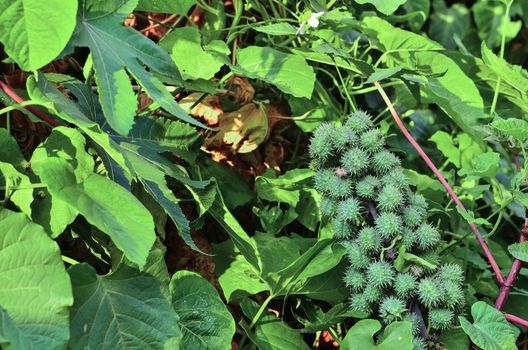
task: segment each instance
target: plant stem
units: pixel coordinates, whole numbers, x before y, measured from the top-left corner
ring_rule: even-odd
[[[394,119],[404,135],[435,175],[447,191],[455,203],[462,209],[466,211],[464,206],[449,184],[430,159],[406,128],[399,116],[392,103],[383,88],[378,82],[374,82],[374,84],[377,88],[384,101],[389,108]],[[476,236],[493,270],[500,285],[504,284],[504,278],[492,254],[483,238],[478,231],[477,227],[473,224],[469,224],[470,228]]]
[[[274,297],[274,295],[270,293],[268,297],[263,303],[253,318],[250,324],[249,323],[248,331],[250,331],[255,325],[259,320],[263,313],[266,309],[268,305]],[[238,345],[238,348],[242,349],[243,346],[247,338],[247,334],[245,334],[242,338]]]
[[[525,327],[528,327],[528,321],[521,318],[520,317],[508,314],[504,314],[505,317],[508,321],[516,323]]]

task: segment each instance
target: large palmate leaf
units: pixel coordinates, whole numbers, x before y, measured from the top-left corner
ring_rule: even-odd
[[[76,23],[77,1],[49,0],[45,1],[35,0],[0,0],[0,40],[3,44],[6,52],[23,70],[29,71],[39,69],[56,58],[66,46],[73,32]]]
[[[390,15],[396,11],[400,5],[401,5],[407,2],[407,0],[354,0],[359,4],[371,4],[375,6],[377,10],[381,12],[386,15]]]
[[[420,86],[422,93],[427,100],[438,105],[467,133],[477,138],[476,134],[472,127],[478,124],[480,119],[485,118],[483,100],[475,84],[454,61],[442,53],[436,51],[444,49],[439,44],[422,36],[402,29],[396,28],[386,21],[376,17],[366,17],[363,22],[363,27],[366,33],[379,41],[380,49],[386,53],[388,66],[403,66],[408,69],[424,71],[428,75],[426,83]]]
[[[499,77],[514,88],[525,94],[528,92],[528,72],[520,66],[511,64],[502,58],[496,55],[488,48],[483,41],[481,48],[482,61]]]
[[[178,317],[171,305],[161,292],[160,283],[157,279],[149,275],[142,273],[123,264],[112,274],[104,276],[98,276],[92,267],[84,263],[70,267],[68,271],[71,277],[75,302],[72,309],[71,318],[71,335],[70,346],[72,350],[85,349],[117,350],[140,349],[150,350],[179,349],[179,344],[181,340],[181,332],[178,326]]]
[[[470,12],[464,4],[454,4],[450,7],[445,6],[444,1],[434,2],[435,11],[431,14],[431,25],[429,29],[429,34],[431,38],[439,42],[448,49],[456,49],[455,36],[463,38],[470,27],[471,20],[470,16]]]
[[[68,308],[73,302],[70,280],[65,270],[58,245],[48,236],[40,226],[30,222],[28,218],[22,213],[16,213],[3,209],[0,214],[0,344],[2,348],[14,350],[65,349],[69,337],[68,320]]]
[[[472,342],[484,350],[512,350],[517,349],[516,343],[516,339],[519,333],[518,329],[508,323],[503,314],[491,306],[482,301],[479,301],[471,306],[471,313],[475,322],[471,323],[464,317],[460,315],[459,320],[464,331],[471,338]]]
[[[187,271],[179,271],[173,275],[170,285],[170,291],[172,304],[180,319],[180,325],[183,334],[182,345],[183,349],[223,350],[231,348],[231,343],[235,330],[235,323],[232,316],[218,294],[215,288],[198,274]]]
[[[488,0],[486,1],[480,1],[476,2],[472,9],[473,11],[475,21],[480,39],[485,41],[488,47],[496,48],[496,47],[500,46],[503,34],[505,36],[506,42],[508,42],[516,37],[522,27],[522,21],[512,21],[509,16],[505,16],[506,10],[506,3],[510,1],[498,0]]]
[[[165,87],[151,72],[157,73],[177,80],[181,78],[177,69],[167,53],[145,36],[129,27],[123,26],[122,22],[129,13],[137,4],[137,0],[128,0],[121,6],[111,11],[107,8],[102,8],[96,0],[85,0],[80,3],[76,33],[70,45],[88,47],[91,52],[99,94],[99,98],[104,114],[110,125],[117,133],[126,134],[132,127],[137,105],[136,98],[129,78],[126,72],[128,71],[150,96],[156,102],[170,113],[181,119],[198,126],[204,126],[185,113]],[[142,65],[146,65],[152,72],[147,71]]]
[[[74,168],[64,159],[52,157],[42,164],[39,174],[42,181],[46,184],[51,195],[64,202],[85,217],[87,221],[109,235],[114,243],[125,255],[128,259],[142,268],[145,264],[149,251],[155,240],[154,223],[149,211],[127,190],[105,177],[92,173],[82,179],[76,178]]]
[[[412,322],[395,322],[391,324],[384,330],[383,334],[378,343],[373,339],[374,335],[380,331],[382,326],[379,321],[371,319],[365,319],[357,322],[348,332],[340,347],[345,350],[390,350],[394,349],[405,350],[410,350],[414,349],[412,331]]]

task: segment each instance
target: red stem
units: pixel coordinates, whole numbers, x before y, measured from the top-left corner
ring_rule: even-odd
[[[61,126],[62,124],[50,118],[45,114],[37,109],[36,109],[31,106],[26,106],[25,108],[32,113],[37,117],[43,121],[47,122],[49,125],[54,126]],[[26,101],[23,99],[17,94],[7,85],[4,82],[0,81],[0,88],[8,95],[14,100],[18,103],[21,103]]]
[[[508,321],[519,324],[520,325],[526,327],[528,327],[528,321],[516,316],[509,314],[504,314],[505,317]]]
[[[400,118],[391,101],[379,83],[380,82],[374,82],[374,83],[387,106],[390,110],[392,115],[402,132],[414,148],[419,154],[436,176],[445,188],[453,200],[461,209],[466,210],[462,203],[451,187],[417,142],[415,141],[413,137],[408,131]],[[476,236],[493,270],[500,285],[504,284],[504,278],[492,254],[483,238],[479,233],[476,226],[473,224],[469,224],[472,231]]]

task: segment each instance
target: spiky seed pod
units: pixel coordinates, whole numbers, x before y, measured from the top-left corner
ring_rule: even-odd
[[[320,203],[320,209],[321,213],[325,216],[332,217],[336,214],[337,202],[329,198],[323,198]]]
[[[311,139],[309,147],[309,152],[311,157],[323,163],[332,153],[332,146],[336,133],[336,129],[334,125],[330,123],[322,123],[315,131]]]
[[[332,221],[332,229],[334,233],[335,237],[341,240],[350,238],[351,237],[353,232],[352,229],[348,223],[341,219],[337,218]]]
[[[370,306],[365,297],[363,294],[354,294],[349,298],[349,302],[350,308],[354,311],[363,312],[369,314],[370,316],[371,311]]]
[[[403,226],[402,221],[400,216],[395,213],[391,212],[382,212],[379,216],[375,221],[376,230],[380,235],[384,239],[390,239],[392,238],[402,231]]]
[[[429,350],[429,346],[428,346],[426,341],[423,338],[415,336],[414,338],[413,336],[413,350]]]
[[[444,281],[450,281],[458,285],[458,284],[462,283],[464,279],[464,275],[462,270],[459,265],[455,264],[445,264],[440,268],[439,275],[441,280]]]
[[[365,171],[368,167],[369,163],[369,157],[367,153],[363,150],[357,147],[353,147],[346,151],[343,155],[341,159],[341,163],[348,173],[354,175],[360,174]]]
[[[402,194],[398,188],[392,185],[388,184],[388,185],[383,186],[377,197],[377,206],[380,210],[385,211],[391,211],[395,210],[400,207],[403,203],[404,199]]]
[[[417,245],[423,250],[429,249],[435,247],[439,242],[441,237],[437,229],[431,225],[427,223],[422,223],[417,229],[415,233],[416,237]]]
[[[384,298],[380,306],[379,311],[380,316],[384,321],[387,324],[391,323],[398,320],[401,320],[405,314],[407,310],[406,305],[404,301],[398,298],[392,296]]]
[[[369,114],[363,111],[357,111],[350,115],[345,123],[345,127],[349,128],[359,133],[366,131],[368,129],[373,127],[373,123]]]
[[[373,176],[369,175],[360,180],[356,185],[356,192],[358,196],[368,199],[373,199],[375,195],[376,191],[376,187],[380,185],[380,180]]]
[[[407,227],[403,227],[405,228],[402,231],[402,239],[401,243],[406,246],[407,250],[408,249],[412,248],[415,243],[416,239],[414,230],[411,229]]]
[[[358,135],[354,131],[349,128],[345,127],[337,128],[336,127],[335,134],[332,139],[332,143],[334,150],[341,151],[345,149],[349,146],[358,143]]]
[[[393,169],[382,178],[382,183],[386,185],[390,184],[394,186],[403,191],[403,190],[408,191],[409,189],[409,180],[407,176],[403,173],[403,169],[401,167],[399,168]]]
[[[366,288],[363,290],[363,294],[368,302],[371,303],[379,301],[379,300],[381,296],[381,292],[379,288],[374,286],[370,284],[367,284]]]
[[[338,203],[337,211],[338,219],[346,222],[357,223],[361,217],[361,211],[362,209],[359,201],[353,197],[350,197]]]
[[[423,222],[424,216],[424,212],[417,207],[413,205],[408,205],[410,206],[406,206],[403,210],[403,218],[406,225],[413,228],[419,225]]]
[[[424,213],[426,212],[428,208],[428,204],[426,200],[422,195],[418,194],[413,194],[409,199],[410,204],[416,207],[417,210],[421,210],[423,214]]]
[[[344,281],[346,286],[351,288],[354,292],[360,292],[365,286],[367,281],[364,273],[360,271],[349,268],[345,272],[345,274],[343,278]]]
[[[422,319],[416,314],[412,312],[408,312],[403,318],[402,321],[404,321],[411,322],[412,326],[412,332],[413,336],[416,336],[420,334],[420,331],[422,323]]]
[[[382,247],[382,240],[380,236],[373,227],[364,227],[359,231],[358,238],[359,244],[362,251],[367,254],[370,253],[375,253],[379,252]]]
[[[315,177],[315,189],[319,192],[329,196],[332,198],[338,199],[348,197],[352,192],[353,187],[351,181],[347,179],[341,178],[335,174],[335,171],[328,169],[322,169],[317,171]]]
[[[444,291],[444,302],[445,306],[453,310],[455,307],[463,305],[465,303],[465,299],[464,294],[460,286],[454,282],[442,280],[442,287]]]
[[[394,283],[394,289],[397,296],[401,298],[408,298],[413,296],[416,290],[416,278],[410,273],[397,273]]]
[[[348,260],[351,267],[355,269],[363,269],[369,266],[370,262],[369,258],[362,252],[360,248],[358,243],[351,241],[346,241],[342,243],[344,244]]]
[[[372,129],[363,133],[360,137],[360,144],[363,149],[370,153],[373,153],[378,151],[384,146],[385,142],[383,135],[379,129]]]
[[[386,287],[391,286],[395,276],[395,273],[391,264],[387,262],[381,261],[377,261],[368,265],[367,276],[368,281],[372,286],[377,287]]]
[[[376,173],[381,174],[385,174],[395,168],[400,167],[400,161],[398,157],[391,152],[387,150],[382,150],[373,155],[372,162],[373,168]]]
[[[452,310],[446,309],[430,309],[429,312],[429,323],[432,328],[438,330],[444,330],[449,328],[452,326],[454,319],[454,314]]]
[[[431,277],[426,277],[419,282],[418,289],[418,296],[420,300],[426,307],[431,308],[436,306],[441,303],[443,295],[441,286],[439,286],[436,280]]]

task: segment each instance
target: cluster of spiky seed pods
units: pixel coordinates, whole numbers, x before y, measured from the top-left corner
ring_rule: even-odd
[[[426,222],[427,202],[423,196],[413,193],[397,156],[385,148],[385,137],[379,129],[375,128],[369,114],[360,111],[350,115],[345,124],[339,127],[330,123],[322,123],[314,133],[309,148],[313,166],[317,172],[315,178],[315,189],[322,194],[321,213],[331,220],[334,233],[346,248],[349,265],[343,280],[351,291],[349,303],[351,308],[379,318],[386,324],[401,320],[408,320],[414,323],[415,349],[424,349],[424,329],[435,332],[443,331],[453,326],[457,312],[465,301],[461,287],[463,276],[461,268],[454,264],[439,266],[439,258],[435,251],[441,239],[438,229]]]

